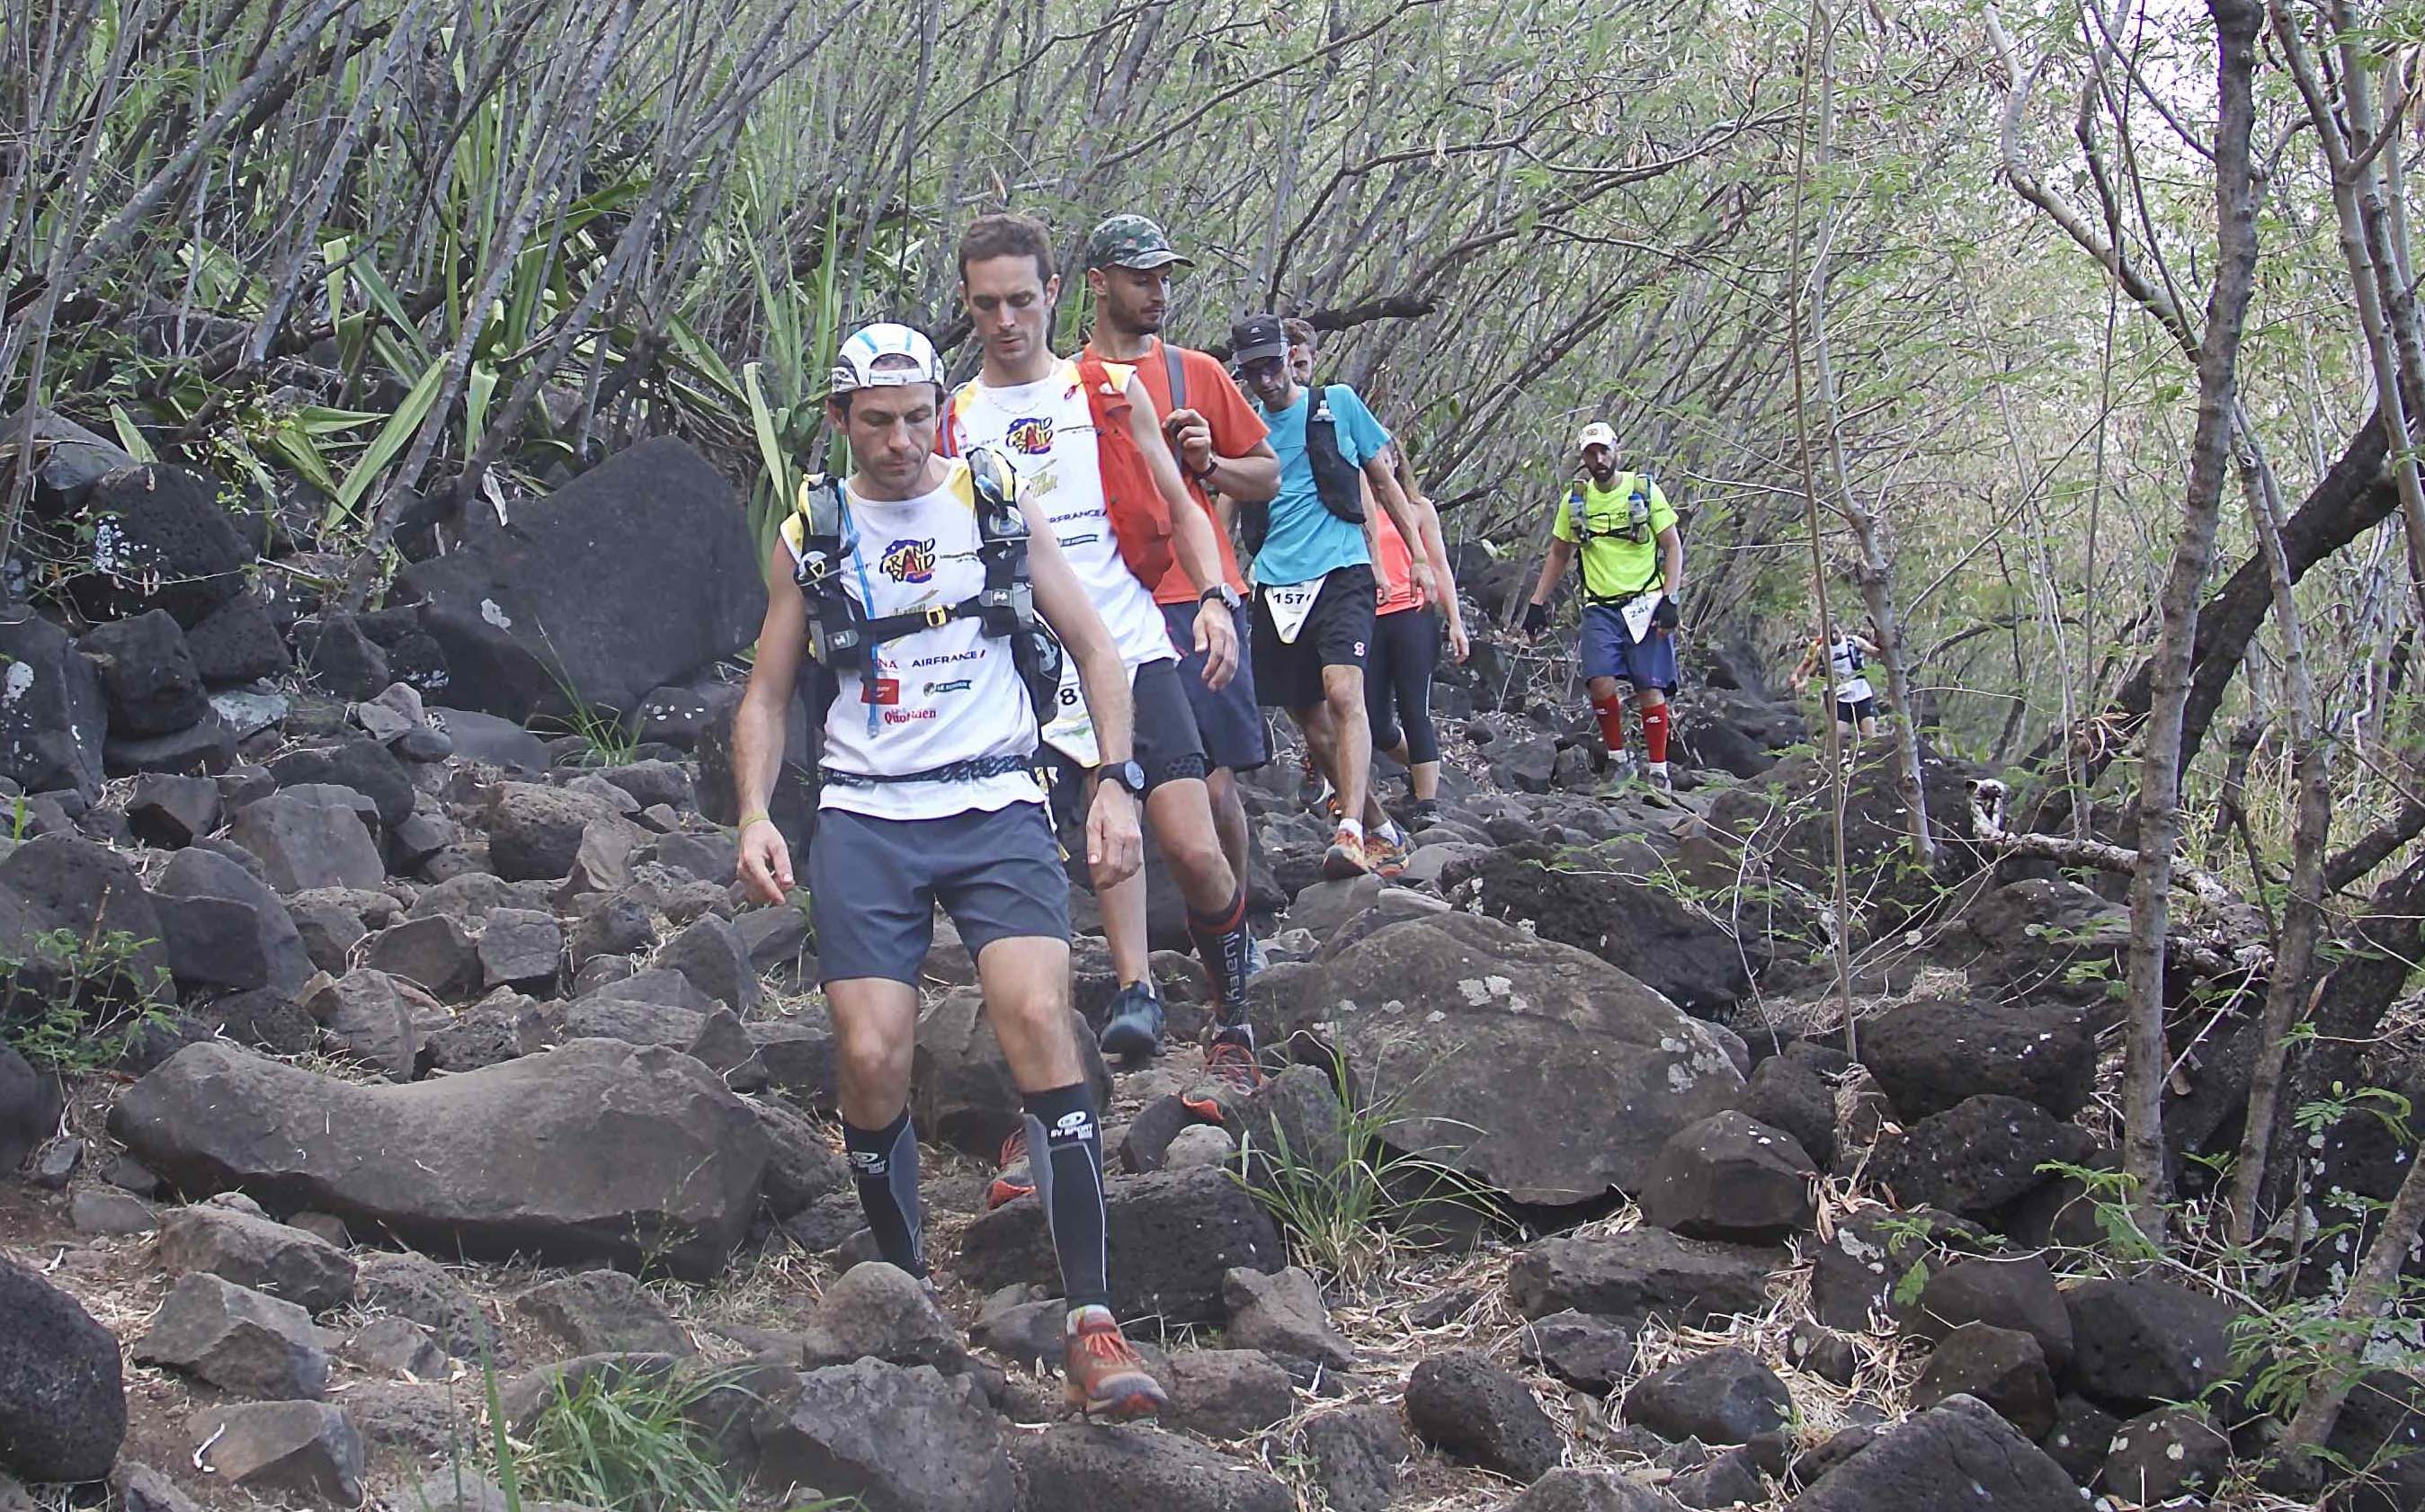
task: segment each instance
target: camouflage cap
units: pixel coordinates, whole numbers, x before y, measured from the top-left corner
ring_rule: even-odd
[[[1090,269],[1114,265],[1142,270],[1168,267],[1193,268],[1193,261],[1176,252],[1158,222],[1140,215],[1128,214],[1110,216],[1092,229],[1084,247],[1084,266]]]

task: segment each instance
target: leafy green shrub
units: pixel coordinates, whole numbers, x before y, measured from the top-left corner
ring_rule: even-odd
[[[145,966],[139,958],[153,942],[119,930],[84,935],[61,927],[31,935],[22,955],[0,954],[0,1038],[32,1064],[59,1072],[87,1073],[118,1062],[148,1030],[168,1026],[169,975],[164,966]]]

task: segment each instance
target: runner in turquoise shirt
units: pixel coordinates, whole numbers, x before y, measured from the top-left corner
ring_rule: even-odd
[[[1327,511],[1321,501],[1306,448],[1306,425],[1310,407],[1311,390],[1297,385],[1294,403],[1275,412],[1256,403],[1270,431],[1268,438],[1281,464],[1279,493],[1270,503],[1268,535],[1252,566],[1258,583],[1288,584],[1308,581],[1339,567],[1371,563],[1364,529]],[[1352,388],[1341,383],[1326,386],[1342,456],[1359,467],[1381,454],[1392,438]]]

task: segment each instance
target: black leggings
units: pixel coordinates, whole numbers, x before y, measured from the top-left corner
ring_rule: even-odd
[[[1410,765],[1439,760],[1439,743],[1430,707],[1430,686],[1438,660],[1442,635],[1440,618],[1428,609],[1416,608],[1381,614],[1376,618],[1373,638],[1365,664],[1367,714],[1374,751],[1392,751],[1401,741],[1400,722],[1403,718]]]

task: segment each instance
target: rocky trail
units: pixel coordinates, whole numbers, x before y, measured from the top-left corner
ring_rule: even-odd
[[[2264,1446],[2240,1304],[2190,1269],[2128,1264],[2085,1178],[2111,1165],[2123,908],[2069,873],[1967,844],[1967,767],[1933,757],[1929,792],[1953,853],[1934,878],[1900,867],[1901,819],[1883,755],[1852,773],[1847,827],[1859,1061],[1847,1056],[1832,963],[1827,779],[1797,712],[1728,657],[1702,656],[1681,703],[1679,795],[1598,790],[1584,720],[1540,698],[1494,645],[1437,690],[1454,736],[1442,811],[1395,881],[1319,882],[1326,826],[1297,807],[1289,758],[1248,784],[1260,859],[1251,893],[1272,960],[1253,989],[1269,1085],[1198,1117],[1205,978],[1186,955],[1157,952],[1174,1043],[1150,1065],[1090,1068],[1106,1098],[1113,1284],[1175,1404],[1158,1429],[1065,1421],[1052,1253],[1033,1199],[985,1211],[993,1156],[1020,1109],[948,925],[930,958],[915,1082],[939,1291],[872,1262],[833,1120],[833,1050],[803,909],[747,905],[735,886],[726,729],[762,605],[743,514],[715,472],[677,441],[649,442],[406,566],[389,607],[349,613],[290,521],[231,517],[200,484],[86,437],[53,448],[37,505],[94,543],[71,627],[38,615],[2,625],[0,950],[12,963],[0,1071],[0,1506],[192,1507],[486,1508],[613,1491],[617,1507],[859,1505],[870,1512],[1346,1512],[1783,1507],[1804,1512],[2299,1505],[2255,1489],[2243,1467]],[[2417,1446],[2411,1382],[2385,1375],[2355,1398],[2334,1447],[2357,1463]],[[1077,1011],[1098,1017],[1117,986],[1078,895]],[[2420,1505],[2425,1459],[2392,1460],[2355,1506]],[[1156,875],[1157,943],[1184,948],[1178,899]],[[2185,930],[2180,972],[2228,971]],[[809,799],[795,773],[776,812],[795,826]]]

